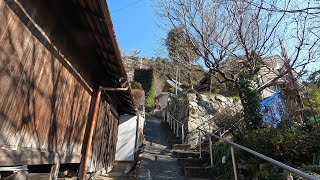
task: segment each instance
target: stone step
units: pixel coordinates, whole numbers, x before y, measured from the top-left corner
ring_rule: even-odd
[[[184,172],[185,178],[213,178],[214,176],[213,177],[213,172],[211,168],[202,167],[188,166],[186,167],[184,167]]]
[[[50,177],[50,173],[30,173],[28,177],[28,180],[40,180],[49,179]],[[56,178],[59,180],[77,180],[77,177],[58,177],[60,178]]]
[[[108,173],[104,176],[102,177],[119,177],[123,175],[125,173],[123,172],[110,172]]]
[[[156,178],[154,179],[159,180],[175,180],[176,178],[175,177],[163,176],[156,176]]]
[[[111,172],[120,172],[122,173],[130,171],[131,167],[131,165],[134,163],[117,163],[113,166],[113,170],[112,168]]]
[[[204,167],[208,166],[209,162],[209,159],[205,158],[179,158],[178,161],[179,164],[182,168],[188,166],[193,166]]]
[[[170,156],[166,155],[161,155],[159,154],[155,156],[155,161],[169,162],[176,161],[176,158],[174,158]]]
[[[28,179],[31,180],[36,180],[49,179],[50,177],[50,173],[29,173]]]
[[[94,179],[97,180],[113,180],[117,178],[109,177],[100,176]]]
[[[178,158],[198,158],[200,157],[200,153],[197,151],[191,151],[177,150],[173,150],[173,152],[176,156]]]
[[[191,149],[191,145],[189,144],[173,144],[172,146],[174,151],[175,150],[186,150],[190,151]]]
[[[181,144],[182,142],[181,138],[170,138],[167,140],[169,145],[170,143],[171,145],[176,144]]]

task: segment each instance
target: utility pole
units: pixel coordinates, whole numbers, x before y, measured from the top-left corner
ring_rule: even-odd
[[[142,58],[140,58],[140,69],[142,69]]]
[[[175,94],[178,95],[178,74],[179,68],[177,64],[176,75],[176,80],[175,81],[176,85]]]
[[[178,74],[179,72],[178,76],[179,82],[178,80],[178,84],[180,87],[181,78],[180,80],[181,76],[181,69],[179,68]]]

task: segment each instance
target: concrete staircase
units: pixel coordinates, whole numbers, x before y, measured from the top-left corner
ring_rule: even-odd
[[[170,145],[171,145],[172,151],[177,159],[179,165],[182,172],[186,179],[191,180],[203,180],[216,179],[210,166],[210,158],[209,153],[206,152],[208,148],[208,143],[204,143],[202,149],[203,149],[201,153],[201,159],[199,149],[191,149],[191,145],[183,144],[182,145],[182,141],[181,136],[177,138],[170,126],[167,122],[162,122],[162,127],[167,133],[167,140]]]

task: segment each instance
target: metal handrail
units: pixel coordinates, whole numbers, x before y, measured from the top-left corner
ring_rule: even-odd
[[[172,119],[173,117],[173,119],[181,124],[184,124],[184,122],[180,121],[175,118],[170,114],[169,115]]]
[[[233,147],[236,147],[247,152],[267,161],[284,169],[288,171],[288,179],[293,179],[291,175],[291,173],[295,174],[307,179],[312,180],[318,180],[320,179],[316,177],[308,174],[304,172],[287,165],[271,158],[253,150],[238,144],[226,139],[221,136],[217,136],[215,133],[219,132],[222,128],[220,128],[213,133],[210,133],[202,129],[198,128],[196,129],[199,130],[200,156],[201,158],[201,140],[200,131],[202,131],[205,135],[203,136],[208,136],[216,138],[222,140],[227,143],[231,145],[231,153],[235,180],[238,180],[237,175],[236,164]],[[183,126],[186,121],[182,122],[176,119],[169,113],[168,114],[174,121],[178,122]],[[212,149],[210,148],[211,149],[210,156],[211,160],[211,164],[213,164],[212,155]],[[209,138],[210,142],[210,147],[212,147],[212,143],[211,138]],[[232,128],[229,128],[226,132],[230,130]],[[224,131],[224,133],[222,135],[226,133]]]
[[[212,137],[222,140],[227,143],[231,145],[231,152],[233,157],[232,161],[233,161],[235,179],[237,179],[236,176],[235,162],[233,150],[233,146],[243,150],[252,154],[265,160],[282,168],[290,172],[305,178],[311,180],[318,180],[320,179],[316,177],[303,172],[299,170],[285,164],[275,160],[262,154],[243,146],[236,143],[230,141],[222,137],[218,136],[213,133],[210,133],[204,130],[198,128],[198,130],[199,130]]]
[[[178,138],[179,134],[179,127],[182,127],[181,128],[181,134],[182,142],[183,144],[185,140],[185,136],[184,125],[186,124],[183,124],[187,121],[184,122],[180,121],[175,118],[167,111],[167,115],[168,115],[170,120],[169,121],[171,122],[167,122],[170,124],[171,130],[172,128],[174,133]],[[180,124],[180,126],[178,125]]]

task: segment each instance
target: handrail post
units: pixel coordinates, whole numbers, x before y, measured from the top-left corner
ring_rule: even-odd
[[[172,125],[173,121],[171,115],[170,116],[170,127],[172,131]]]
[[[288,171],[287,176],[287,180],[293,180],[293,177],[290,171],[289,173]]]
[[[173,133],[176,134],[175,130],[176,128],[175,124],[176,122],[173,118]]]
[[[212,140],[210,135],[208,136],[209,140],[209,144],[210,156],[211,168],[213,165],[213,158],[212,145]]]
[[[232,144],[230,147],[232,160],[234,175],[234,179],[237,180],[238,180],[237,173],[236,160],[235,161],[234,148]]]
[[[201,134],[200,130],[198,130],[199,144],[199,148],[200,158],[202,158],[202,153],[201,140]]]
[[[176,137],[180,136],[179,135],[179,122],[176,122]]]
[[[184,124],[182,124],[181,129],[182,127],[181,131],[182,139],[182,143],[183,145],[185,141],[184,140]]]

